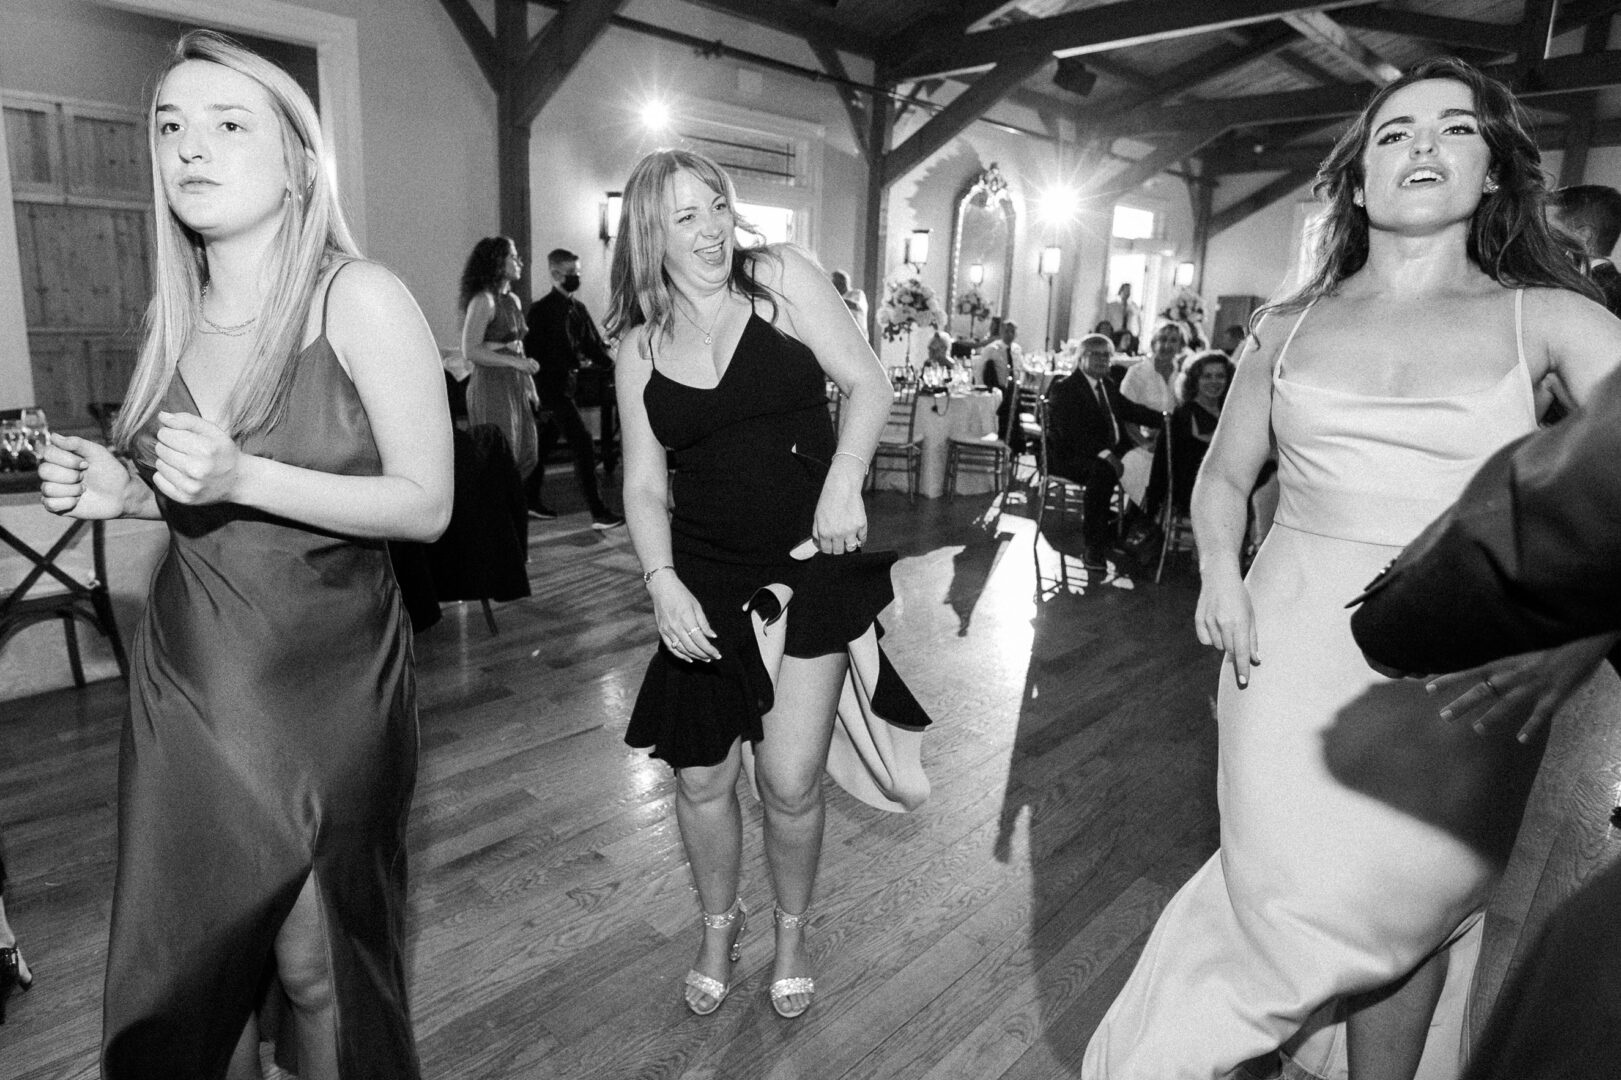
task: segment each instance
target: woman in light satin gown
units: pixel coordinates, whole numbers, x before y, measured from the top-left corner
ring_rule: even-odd
[[[1245,352],[1192,501],[1203,584],[1196,617],[1198,635],[1232,662],[1218,692],[1221,848],[1170,901],[1131,977],[1089,1044],[1081,1075],[1089,1080],[1211,1080],[1247,1065],[1249,1074],[1389,1080],[1457,1076],[1462,1043],[1458,1005],[1466,998],[1480,911],[1509,850],[1540,749],[1513,736],[1543,719],[1593,672],[1609,640],[1589,641],[1430,684],[1391,682],[1368,668],[1350,636],[1346,603],[1454,497],[1489,453],[1535,426],[1532,386],[1551,372],[1581,401],[1621,354],[1621,329],[1551,241],[1541,219],[1544,184],[1535,150],[1508,90],[1457,61],[1429,61],[1379,92],[1324,162],[1316,190],[1328,201],[1316,274],[1295,294],[1261,312],[1255,346]],[[1248,492],[1275,442],[1283,493],[1275,524],[1246,580],[1238,572]]]

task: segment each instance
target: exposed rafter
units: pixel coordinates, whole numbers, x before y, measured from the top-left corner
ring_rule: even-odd
[[[883,159],[883,173],[885,184],[892,183],[921,163],[959,134],[1016,86],[1042,69],[1048,62],[1048,54],[1038,51],[1018,54],[1004,60],[962,92],[943,109]]]
[[[1547,57],[1548,47],[1554,33],[1554,16],[1559,0],[1525,0],[1523,17],[1519,27],[1516,61],[1523,68],[1539,63]]]
[[[1374,88],[1348,85],[1205,101],[1192,104],[1140,111],[1121,118],[1114,128],[1118,134],[1138,136],[1203,127],[1214,122],[1226,129],[1264,123],[1322,118],[1327,119],[1357,112]],[[1525,72],[1513,64],[1487,70],[1489,74],[1507,81],[1521,97],[1566,94],[1621,85],[1621,51],[1565,56],[1547,60]]]
[[[442,4],[492,89],[498,89],[500,81],[500,61],[496,51],[494,36],[485,25],[468,0],[440,0]]]
[[[854,55],[869,57],[874,55],[876,43],[872,37],[851,31],[836,21],[831,9],[822,10],[788,0],[688,0],[695,5],[735,17],[744,21],[774,29],[809,41],[814,40]]]
[[[1335,14],[1334,19],[1344,26],[1394,34],[1424,40],[1443,45],[1460,46],[1499,53],[1512,53],[1518,46],[1518,33],[1515,26],[1431,15],[1381,6],[1343,9]]]
[[[1274,179],[1252,194],[1227,207],[1212,214],[1209,229],[1212,236],[1219,233],[1276,202],[1310,181],[1315,174],[1314,170],[1292,170]]]
[[[1202,148],[1220,136],[1220,129],[1211,128],[1202,130],[1181,132],[1162,141],[1145,157],[1132,163],[1119,172],[1101,177],[1086,186],[1083,193],[1086,198],[1111,201],[1139,187],[1151,178],[1195,154]]]
[[[1160,105],[1205,83],[1224,76],[1260,58],[1274,54],[1300,39],[1298,32],[1280,23],[1240,30],[1243,40],[1219,45],[1196,56],[1167,75],[1154,81],[1146,91],[1126,96],[1110,109],[1111,115]]]
[[[1040,19],[1027,20],[968,35],[943,35],[929,39],[914,55],[894,67],[896,78],[910,78],[972,70],[992,65],[1009,53],[1040,48],[1059,56],[1106,52],[1130,46],[1265,22],[1290,14],[1334,9],[1356,3],[1362,0],[1205,0],[1199,3],[1169,3],[1164,0],[1122,0],[1108,4]]]
[[[855,142],[861,155],[870,161],[871,157],[867,144],[869,118],[866,105],[861,94],[848,85],[840,84],[837,88],[852,129]],[[824,70],[847,83],[850,77],[837,50],[818,40],[809,42]]]
[[[1330,16],[1322,12],[1302,12],[1284,16],[1284,21],[1310,40],[1327,49],[1355,68],[1375,84],[1390,83],[1400,77],[1400,69],[1351,34]]]
[[[552,17],[530,44],[524,62],[518,120],[525,125],[531,123],[608,26],[624,0],[572,0],[565,8]]]

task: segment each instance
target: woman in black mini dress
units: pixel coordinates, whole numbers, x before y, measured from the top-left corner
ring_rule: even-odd
[[[828,763],[836,716],[853,656],[878,717],[880,743],[894,730],[916,732],[929,720],[875,649],[852,650],[851,642],[869,641],[876,615],[892,598],[888,576],[894,555],[858,552],[867,537],[862,482],[893,395],[883,369],[819,266],[789,246],[738,248],[732,182],[709,158],[681,151],[659,151],[642,160],[628,182],[613,269],[609,330],[621,338],[616,368],[624,447],[626,517],[654,609],[662,645],[651,662],[625,738],[677,768],[677,818],[704,912],[705,937],[684,991],[689,1009],[707,1015],[723,1001],[746,915],[739,893],[741,815],[735,787],[749,748],[764,810],[766,851],[777,902],[772,1005],[785,1018],[803,1014],[815,994],[802,933],[813,893],[824,822],[820,777]],[[827,378],[848,395],[841,432],[834,434],[826,405]],[[926,784],[868,801],[900,810],[921,801]],[[915,773],[916,741],[907,743]]]

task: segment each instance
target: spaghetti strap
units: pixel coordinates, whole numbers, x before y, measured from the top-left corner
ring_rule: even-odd
[[[1283,368],[1283,361],[1286,354],[1307,314],[1315,306],[1316,300],[1314,299],[1302,310],[1281,348],[1275,361],[1272,375],[1274,379],[1280,378]]]
[[[1525,356],[1523,329],[1523,297],[1525,291],[1523,287],[1515,290],[1514,310],[1515,332],[1515,338],[1518,361],[1521,368],[1529,374],[1529,367]]]
[[[330,303],[330,296],[335,279],[341,271],[355,260],[345,260],[328,276],[323,301],[320,332],[320,336],[324,338],[327,332],[327,324],[328,310]]]

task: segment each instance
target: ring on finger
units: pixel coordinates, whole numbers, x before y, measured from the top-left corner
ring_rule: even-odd
[[[1494,685],[1489,676],[1482,680],[1484,686],[1495,696],[1501,698],[1503,693]]]

